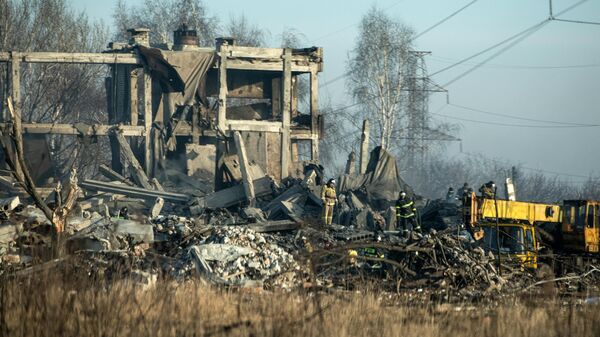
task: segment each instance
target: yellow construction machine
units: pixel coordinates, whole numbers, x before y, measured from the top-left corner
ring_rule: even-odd
[[[552,250],[552,254],[544,256],[555,262],[557,256],[562,263],[561,270],[565,270],[564,265],[573,266],[580,266],[588,260],[595,260],[600,258],[599,250],[600,236],[600,202],[588,200],[565,200],[562,205],[528,202],[490,199],[478,197],[473,193],[465,198],[463,211],[464,221],[468,229],[476,240],[483,240],[484,248],[500,255],[501,259],[508,259],[520,262],[523,267],[534,269],[538,269],[539,259],[538,251],[543,246]],[[544,261],[549,264],[556,264]]]

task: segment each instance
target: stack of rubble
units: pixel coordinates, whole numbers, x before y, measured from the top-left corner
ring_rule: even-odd
[[[237,172],[233,164],[229,170],[232,179],[238,177],[242,181],[215,192],[208,188],[200,188],[189,181],[187,188],[167,192],[156,179],[148,180],[139,169],[132,169],[129,177],[123,177],[106,167],[101,170],[110,181],[85,180],[80,186],[85,194],[70,212],[63,232],[56,237],[52,223],[36,207],[23,205],[20,198],[0,199],[0,273],[9,269],[31,274],[44,261],[52,266],[74,260],[68,257],[49,261],[56,252],[55,242],[64,243],[64,255],[77,258],[77,268],[90,276],[105,279],[124,277],[150,284],[160,276],[182,280],[198,278],[217,285],[277,288],[290,288],[317,281],[321,285],[347,287],[355,281],[364,282],[364,272],[384,282],[384,287],[398,284],[405,289],[426,289],[440,293],[481,294],[522,289],[533,282],[529,275],[504,264],[499,273],[496,258],[446,227],[460,226],[460,213],[457,204],[434,200],[420,210],[427,234],[414,236],[407,240],[394,235],[395,214],[392,205],[400,189],[411,191],[399,177],[392,157],[382,149],[375,149],[364,174],[349,174],[342,177],[338,188],[339,202],[334,218],[336,225],[325,228],[320,226],[322,167],[312,164],[305,168],[303,178],[288,178],[279,185],[253,168],[252,193],[248,195],[249,176]],[[569,280],[570,284],[587,287],[592,283],[587,279]],[[181,185],[188,180],[179,179]]]

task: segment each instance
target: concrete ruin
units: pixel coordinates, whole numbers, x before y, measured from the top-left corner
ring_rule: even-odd
[[[278,181],[290,176],[300,176],[307,162],[318,162],[319,144],[323,122],[318,110],[318,73],[322,71],[323,50],[315,47],[301,49],[281,48],[259,48],[238,46],[232,38],[217,38],[215,48],[199,47],[195,31],[184,26],[174,32],[174,45],[149,47],[149,29],[132,29],[129,43],[110,43],[108,50],[102,53],[0,52],[0,61],[8,64],[2,100],[11,97],[14,103],[13,113],[4,107],[0,116],[0,126],[4,129],[12,122],[27,137],[43,135],[69,135],[87,137],[110,136],[112,160],[110,166],[101,169],[102,174],[133,178],[135,184],[146,189],[160,190],[153,178],[160,178],[164,171],[172,169],[214,183],[214,189],[219,190],[243,181],[248,200],[254,199],[252,181],[268,175]],[[110,68],[106,80],[108,124],[83,125],[79,123],[63,124],[23,123],[21,119],[21,92],[21,66],[27,63],[101,64]],[[306,112],[299,109],[301,75],[308,78]]]

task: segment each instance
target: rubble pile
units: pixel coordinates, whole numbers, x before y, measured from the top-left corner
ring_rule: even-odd
[[[71,263],[71,269],[88,277],[108,281],[125,278],[146,287],[163,278],[181,281],[196,279],[219,286],[254,287],[269,289],[288,289],[310,286],[344,289],[359,287],[368,280],[379,282],[381,289],[395,291],[399,289],[429,293],[440,298],[457,295],[462,298],[507,293],[530,288],[536,281],[532,273],[524,272],[519,264],[504,260],[500,265],[494,254],[483,249],[461,225],[461,210],[455,201],[432,201],[418,204],[424,233],[411,232],[408,238],[395,230],[394,194],[408,186],[398,177],[392,158],[383,149],[374,150],[365,174],[347,174],[341,180],[333,225],[323,226],[320,219],[322,167],[312,164],[305,167],[303,176],[286,179],[278,184],[268,175],[253,180],[254,198],[248,198],[242,184],[232,185],[213,192],[208,189],[187,194],[156,188],[137,187],[119,182],[84,181],[81,185],[81,194],[65,221],[64,232],[57,231],[50,220],[26,198],[0,198],[0,275],[10,273],[30,274],[40,269],[47,270]],[[596,283],[592,279],[600,274],[593,271],[584,276],[561,279],[559,285],[573,291],[588,289]],[[47,200],[60,200],[59,196],[47,196]]]
[[[399,263],[406,266],[404,270],[399,270],[406,283],[437,288],[450,288],[459,289],[463,292],[488,292],[496,290],[502,290],[507,284],[507,279],[499,273],[494,255],[490,252],[485,252],[480,246],[471,246],[470,242],[461,241],[453,232],[437,232],[433,230],[418,241],[405,247],[406,252],[397,254]]]
[[[206,262],[213,274],[225,280],[238,284],[248,281],[268,282],[271,286],[280,286],[286,288],[293,286],[296,278],[295,273],[299,271],[300,267],[296,262],[291,254],[276,244],[269,238],[248,228],[240,227],[216,227],[202,243],[191,246],[188,251],[191,259],[198,263],[202,260]]]

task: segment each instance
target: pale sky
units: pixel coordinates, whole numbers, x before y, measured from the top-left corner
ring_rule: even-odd
[[[590,174],[600,175],[600,150],[595,147],[600,141],[600,127],[545,128],[557,124],[508,118],[462,109],[458,105],[499,114],[514,115],[528,119],[600,125],[600,25],[581,24],[551,21],[519,44],[463,78],[447,86],[451,105],[446,105],[445,94],[433,94],[430,99],[430,111],[444,115],[433,115],[435,120],[455,122],[461,124],[462,151],[468,153],[483,153],[493,158],[521,164],[525,167],[575,175],[567,178],[574,182],[583,180]],[[467,0],[436,0],[324,1],[220,0],[205,2],[210,13],[225,23],[232,14],[245,14],[249,20],[270,32],[273,45],[285,27],[292,27],[306,35],[307,46],[317,45],[324,48],[325,59],[324,72],[319,76],[322,84],[344,73],[348,53],[355,43],[358,23],[365,12],[374,4],[421,32],[471,1]],[[482,50],[548,18],[548,0],[479,0],[471,6],[415,41],[415,49],[433,52],[426,60],[430,74]],[[115,0],[70,0],[76,9],[85,10],[91,18],[104,20],[110,26]],[[600,22],[600,0],[589,0],[559,18],[575,20]],[[346,94],[342,80],[320,89],[320,96],[331,100],[335,106],[345,106],[352,103]],[[445,84],[492,54],[495,50],[431,78],[439,84]],[[574,4],[578,0],[553,0],[554,14]],[[461,156],[459,143],[449,143],[448,157]],[[466,120],[507,124],[512,126],[490,125]],[[142,0],[128,0],[128,4],[140,4]],[[545,127],[517,127],[533,125]]]

